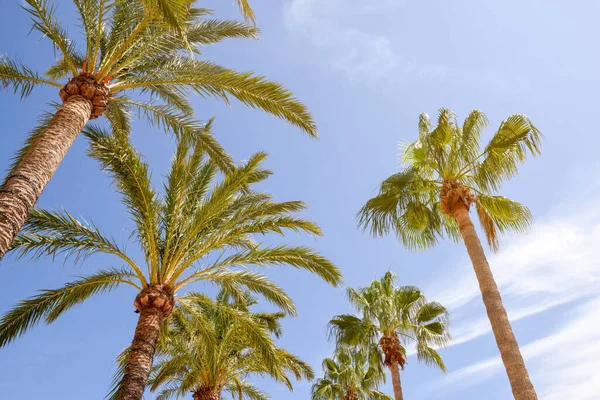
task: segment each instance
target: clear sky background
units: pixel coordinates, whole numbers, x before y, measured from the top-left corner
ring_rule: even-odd
[[[461,244],[443,243],[429,252],[407,252],[393,237],[375,240],[356,229],[355,214],[384,178],[398,170],[398,142],[416,139],[418,115],[424,111],[434,117],[441,106],[453,109],[461,120],[475,107],[486,112],[494,129],[512,113],[526,113],[545,135],[543,156],[527,162],[520,175],[504,187],[502,193],[529,206],[537,219],[534,228],[526,235],[504,237],[500,253],[489,257],[531,375],[541,399],[597,400],[600,387],[600,264],[596,251],[600,242],[599,129],[595,121],[598,114],[600,86],[599,3],[595,1],[521,0],[488,1],[468,0],[298,0],[254,1],[261,33],[261,41],[230,41],[205,50],[204,57],[241,70],[254,70],[288,86],[310,107],[319,126],[320,140],[316,141],[280,121],[234,102],[230,108],[213,100],[193,99],[199,119],[216,116],[215,134],[237,160],[247,159],[254,151],[266,150],[270,155],[266,165],[276,173],[263,187],[281,200],[306,200],[311,206],[305,215],[321,224],[326,236],[317,239],[291,235],[285,238],[290,243],[311,245],[336,262],[344,273],[345,285],[364,286],[390,269],[400,276],[402,284],[419,285],[430,299],[440,301],[451,309],[453,344],[441,352],[450,371],[447,375],[419,364],[412,356],[402,376],[406,399],[472,399],[503,400],[512,397],[465,249]],[[137,317],[133,312],[134,291],[124,289],[77,307],[49,327],[40,326],[0,351],[0,397],[7,400],[40,398],[61,400],[100,399],[107,393],[116,354],[130,343]],[[91,220],[124,242],[132,227],[107,176],[85,154],[85,139],[78,139],[42,196],[40,206],[64,209]],[[296,301],[300,317],[287,320],[281,345],[299,355],[319,372],[322,358],[329,355],[334,345],[327,341],[326,324],[333,315],[351,311],[345,299],[345,288],[333,289],[307,273],[284,268],[268,272]],[[1,266],[0,313],[39,289],[54,288],[76,276],[111,264],[109,257],[92,257],[81,266],[45,259],[34,263],[7,258]],[[18,0],[0,0],[0,52],[44,72],[55,56],[48,42],[35,32],[29,35],[29,21]],[[4,170],[49,101],[59,100],[55,89],[41,89],[20,103],[10,90],[0,91],[0,169]],[[172,155],[173,144],[167,135],[136,122],[133,140],[152,165],[155,181],[160,182]],[[268,381],[259,383],[275,399],[309,399],[310,383],[298,383],[293,393]],[[215,9],[218,17],[238,17],[231,0],[210,0],[199,4]],[[67,0],[56,1],[72,35],[82,42],[73,20],[73,5]],[[390,379],[384,389],[391,394]]]

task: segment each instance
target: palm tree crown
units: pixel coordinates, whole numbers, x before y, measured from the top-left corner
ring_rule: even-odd
[[[311,400],[391,400],[392,398],[377,389],[380,383],[385,381],[385,375],[379,364],[371,364],[366,349],[351,349],[343,347],[337,347],[333,358],[326,358],[323,362],[322,367],[324,376],[313,383]]]
[[[193,7],[194,0],[159,1],[155,0],[74,0],[86,42],[84,49],[80,49],[55,17],[53,7],[49,0],[26,0],[26,9],[32,17],[33,28],[50,40],[61,58],[42,75],[18,62],[3,57],[0,61],[0,84],[13,87],[23,97],[29,95],[37,85],[48,85],[61,88],[60,95],[64,102],[72,95],[79,94],[93,102],[92,119],[104,114],[116,125],[126,123],[131,110],[136,110],[148,117],[150,121],[176,131],[190,129],[198,125],[192,120],[193,111],[186,95],[191,92],[228,101],[229,94],[247,105],[264,110],[296,125],[311,135],[316,135],[315,125],[305,107],[293,97],[292,93],[277,84],[248,72],[240,73],[197,58],[199,47],[216,43],[228,38],[257,38],[258,30],[253,26],[234,21],[224,21],[208,18],[210,10]],[[246,0],[237,0],[247,19],[253,20],[254,14]],[[148,95],[137,101],[128,96],[129,92]],[[69,75],[73,76],[66,85],[59,81]],[[161,99],[164,104],[156,104],[154,99]]]
[[[250,186],[267,178],[271,172],[260,167],[260,163],[267,156],[263,153],[255,154],[245,163],[216,183],[216,164],[206,159],[202,140],[196,134],[180,138],[166,182],[164,195],[160,195],[151,185],[149,167],[134,150],[127,135],[120,133],[109,133],[97,127],[89,127],[85,133],[91,143],[90,154],[111,174],[136,227],[134,233],[146,259],[143,265],[138,264],[111,238],[105,235],[94,225],[81,222],[65,211],[35,210],[13,246],[17,254],[35,257],[60,254],[73,255],[79,259],[95,253],[107,253],[115,256],[126,265],[121,269],[109,268],[71,283],[60,289],[50,290],[24,301],[3,317],[0,323],[0,346],[4,346],[43,318],[49,323],[69,308],[97,293],[111,290],[123,283],[142,291],[158,287],[172,294],[194,283],[205,281],[239,292],[244,287],[263,296],[289,314],[296,312],[292,301],[279,287],[262,275],[246,269],[246,265],[271,265],[286,264],[315,273],[331,284],[338,285],[341,279],[339,271],[330,261],[306,247],[278,246],[262,246],[252,239],[253,234],[280,233],[287,229],[320,235],[321,231],[315,223],[290,215],[303,209],[306,205],[300,201],[274,202],[269,194],[249,190]],[[147,297],[136,299],[136,307],[143,308]],[[180,296],[176,301],[185,303],[190,297]],[[172,311],[172,305],[163,305]]]
[[[516,175],[518,168],[528,154],[535,155],[540,153],[541,134],[524,115],[514,115],[503,121],[484,149],[480,148],[480,134],[489,121],[481,111],[475,110],[465,120],[462,127],[458,125],[454,112],[443,108],[439,114],[437,126],[433,129],[427,114],[421,115],[419,123],[419,139],[405,146],[402,159],[406,166],[402,171],[387,178],[381,185],[379,194],[368,201],[359,213],[359,223],[375,235],[380,236],[395,232],[404,245],[410,249],[427,248],[436,244],[439,237],[448,237],[456,241],[461,239],[458,224],[453,217],[457,207],[465,207],[475,203],[480,222],[492,249],[498,250],[498,234],[511,230],[520,232],[526,229],[532,221],[532,215],[526,207],[505,197],[493,195],[500,188],[503,181]]]
[[[206,302],[207,298],[191,292],[175,298],[176,293],[195,283],[211,282],[239,296],[247,290],[262,296],[288,314],[297,314],[293,302],[281,288],[261,274],[248,269],[249,265],[270,266],[287,264],[316,274],[334,286],[341,282],[341,273],[330,261],[309,248],[284,245],[264,246],[253,241],[253,234],[281,233],[286,229],[321,235],[320,228],[316,224],[291,214],[306,207],[301,201],[274,202],[269,194],[251,190],[251,186],[266,179],[271,173],[259,166],[266,154],[254,154],[247,162],[231,171],[219,182],[214,181],[217,169],[214,162],[205,159],[204,140],[192,133],[181,136],[166,181],[164,194],[160,195],[152,186],[148,166],[132,148],[128,135],[120,131],[109,133],[91,125],[85,133],[91,144],[90,154],[111,174],[135,225],[132,236],[136,237],[144,256],[144,264],[139,264],[112,239],[104,235],[95,225],[82,223],[66,212],[35,210],[14,243],[14,248],[20,256],[28,254],[35,258],[45,255],[67,254],[82,258],[98,252],[116,256],[126,266],[122,268],[107,268],[70,283],[59,289],[47,290],[20,303],[0,319],[0,348],[42,320],[49,324],[68,309],[96,294],[110,291],[121,285],[129,285],[139,290],[133,305],[140,314],[131,348],[126,358],[123,378],[116,389],[115,398],[119,400],[141,400],[146,382],[151,370],[155,349],[160,337],[160,326],[171,314],[176,302],[186,307],[190,302]],[[246,313],[223,307],[243,325],[252,322]]]
[[[416,353],[418,360],[447,371],[440,354],[431,346],[445,346],[450,338],[448,327],[448,311],[438,302],[429,302],[418,288],[411,286],[395,287],[397,277],[389,271],[380,280],[373,281],[370,286],[356,290],[352,288],[348,288],[348,298],[361,316],[349,315],[338,315],[330,321],[331,333],[341,345],[357,346],[371,350],[371,357],[378,357],[379,363],[388,367],[398,365],[403,368],[406,361],[406,351],[402,343],[413,342],[416,346]],[[381,347],[381,352],[376,349]]]
[[[234,398],[268,399],[267,395],[255,387],[248,379],[255,375],[268,376],[287,385],[292,391],[291,374],[297,379],[312,379],[314,375],[312,369],[300,359],[283,349],[276,346],[270,335],[280,337],[282,331],[280,323],[283,313],[265,313],[251,312],[250,308],[257,301],[248,295],[234,299],[225,291],[220,291],[215,305],[204,302],[192,302],[188,308],[178,307],[174,313],[163,339],[164,344],[158,348],[157,361],[149,382],[153,391],[161,388],[156,400],[184,397],[192,392],[196,400],[215,398],[220,400],[222,392],[228,393]],[[250,313],[250,319],[257,324],[240,324],[227,308],[232,308],[241,312]]]

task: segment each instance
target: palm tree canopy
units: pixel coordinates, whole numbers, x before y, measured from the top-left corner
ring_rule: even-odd
[[[385,375],[381,367],[378,363],[371,363],[367,351],[363,349],[351,349],[343,347],[338,347],[335,352],[334,357],[324,359],[322,366],[323,372],[323,377],[319,379],[313,384],[311,398],[313,400],[344,400],[349,393],[354,395],[356,400],[392,400],[392,398],[377,390],[380,384],[385,381]]]
[[[305,106],[296,99],[290,91],[264,77],[248,72],[238,72],[198,58],[200,47],[216,43],[228,38],[256,38],[259,32],[254,26],[234,21],[224,21],[210,18],[210,10],[193,7],[194,0],[74,0],[86,44],[81,49],[54,15],[55,8],[49,0],[25,0],[25,9],[31,16],[33,29],[49,39],[60,56],[58,61],[41,74],[16,61],[3,57],[0,61],[0,86],[10,86],[23,97],[28,96],[37,85],[48,85],[62,88],[66,83],[60,81],[68,76],[91,77],[110,93],[104,115],[114,124],[126,124],[132,111],[138,111],[154,124],[166,127],[176,132],[194,128],[198,123],[192,119],[193,111],[187,97],[190,93],[219,98],[228,103],[230,95],[249,106],[263,110],[296,125],[312,136],[316,136],[316,127]],[[254,14],[247,0],[236,0],[247,20],[254,21]],[[136,93],[144,100],[134,100],[130,95]]]
[[[388,272],[379,280],[375,280],[367,287],[356,289],[348,288],[348,297],[351,303],[362,317],[351,315],[339,315],[330,320],[330,333],[340,345],[355,346],[370,350],[370,356],[382,364],[389,364],[388,360],[382,359],[378,346],[383,346],[382,339],[389,337],[399,337],[405,344],[414,343],[418,360],[446,371],[441,355],[433,348],[446,346],[450,338],[448,327],[449,320],[448,311],[440,303],[428,301],[420,289],[413,286],[396,287],[397,278],[392,272]],[[407,351],[402,348],[403,358]]]
[[[419,122],[419,137],[416,141],[404,146],[402,160],[405,166],[402,171],[391,176],[382,182],[378,195],[369,200],[359,212],[359,224],[376,236],[386,235],[393,231],[404,245],[411,249],[424,249],[435,245],[439,237],[448,237],[456,241],[461,238],[458,226],[449,209],[444,209],[443,197],[445,188],[461,188],[467,193],[465,201],[469,205],[475,203],[478,216],[490,246],[494,250],[498,249],[498,234],[510,231],[522,232],[530,226],[532,219],[530,211],[519,203],[502,196],[495,195],[504,181],[515,176],[528,154],[533,156],[540,154],[542,134],[525,115],[514,115],[503,121],[498,129],[484,148],[480,147],[480,135],[488,123],[487,117],[479,110],[472,111],[461,126],[457,123],[455,113],[446,109],[440,109],[437,125],[434,129],[427,115],[422,113]]]
[[[262,266],[288,265],[314,273],[332,285],[341,283],[341,275],[336,265],[308,247],[283,245],[266,246],[256,243],[252,236],[273,233],[283,234],[285,230],[321,235],[320,228],[313,222],[293,215],[306,207],[301,201],[275,202],[269,194],[251,190],[252,185],[265,180],[271,173],[260,165],[267,155],[260,152],[219,180],[214,162],[207,158],[200,134],[191,133],[180,138],[167,176],[163,194],[152,187],[148,165],[133,148],[128,135],[121,132],[110,133],[91,125],[84,133],[90,141],[90,155],[99,161],[103,169],[109,172],[135,226],[132,237],[136,238],[144,256],[144,264],[139,264],[112,238],[103,234],[96,225],[79,221],[66,211],[34,210],[12,248],[18,256],[28,255],[33,258],[63,254],[81,260],[95,253],[112,254],[125,267],[109,268],[81,278],[59,289],[48,290],[21,302],[0,320],[0,348],[40,321],[51,322],[68,309],[97,293],[109,291],[122,284],[132,286],[139,290],[160,285],[175,293],[197,282],[211,282],[241,296],[245,289],[262,296],[288,314],[296,314],[293,302],[280,287],[263,275],[249,269],[249,265]],[[180,304],[203,299],[192,294],[176,297]]]
[[[156,363],[149,381],[152,391],[159,390],[157,400],[184,397],[190,392],[212,389],[219,393],[223,391],[231,394],[232,398],[268,398],[248,381],[253,375],[266,376],[284,384],[291,390],[293,389],[290,375],[297,379],[312,379],[315,375],[310,367],[297,357],[283,349],[276,346],[272,336],[279,337],[282,333],[280,321],[284,313],[261,313],[249,311],[257,300],[248,295],[235,299],[224,290],[218,294],[215,305],[205,302],[193,302],[187,307],[178,307],[169,321],[158,350]],[[249,313],[249,318],[255,324],[240,324],[227,309],[225,313],[223,308],[232,308],[244,313]]]

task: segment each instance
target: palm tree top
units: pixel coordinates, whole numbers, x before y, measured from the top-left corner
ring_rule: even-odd
[[[392,398],[378,390],[380,383],[385,382],[385,374],[379,363],[373,363],[367,351],[363,349],[352,349],[345,347],[337,347],[333,357],[324,359],[322,364],[323,376],[313,384],[311,396],[311,400],[392,400]]]
[[[519,203],[502,196],[495,195],[500,189],[503,182],[515,176],[528,155],[540,155],[542,135],[526,116],[519,114],[511,116],[502,122],[485,147],[480,147],[480,135],[489,122],[484,113],[478,110],[472,111],[461,126],[457,122],[455,114],[447,109],[440,109],[436,126],[433,127],[428,116],[422,113],[419,120],[419,139],[403,146],[402,162],[405,168],[382,182],[378,194],[367,202],[358,213],[359,225],[376,236],[382,236],[394,231],[402,244],[411,249],[421,249],[435,246],[439,237],[448,237],[456,241],[460,241],[460,234],[453,214],[460,209],[468,209],[474,202],[482,226],[491,248],[497,251],[499,244],[499,233],[510,231],[522,232],[529,227],[533,219],[529,210]]]
[[[187,396],[189,392],[198,393],[205,391],[219,392],[223,391],[231,393],[234,397],[241,394],[250,398],[268,398],[249,381],[254,375],[264,375],[286,385],[289,390],[293,390],[291,378],[311,380],[314,376],[312,369],[296,356],[277,346],[273,339],[281,336],[282,332],[281,323],[282,313],[268,313],[251,311],[251,307],[257,303],[256,299],[247,294],[238,299],[225,291],[221,291],[213,304],[196,302],[187,308],[179,307],[165,326],[163,339],[159,345],[156,364],[148,384],[153,391],[158,391],[158,399]],[[242,325],[223,309],[228,307],[249,314],[252,325]]]
[[[444,372],[446,368],[441,357],[433,347],[445,347],[450,339],[448,310],[436,301],[428,301],[420,289],[414,286],[397,286],[397,276],[391,272],[386,272],[382,278],[374,281],[368,286],[356,289],[348,288],[347,297],[360,316],[345,314],[335,316],[329,323],[330,335],[340,345],[370,349],[372,358],[384,365],[388,366],[395,361],[402,367],[406,361],[406,349],[402,344],[415,343],[418,360],[439,368]],[[381,359],[379,346],[385,354],[385,359]]]
[[[28,96],[36,86],[43,85],[61,88],[60,96],[64,102],[72,95],[79,94],[93,102],[92,119],[104,114],[114,124],[126,117],[133,110],[144,114],[154,123],[175,130],[188,129],[190,124],[182,116],[191,117],[193,110],[187,98],[188,94],[195,93],[205,97],[216,97],[228,102],[231,95],[250,107],[260,109],[296,125],[312,136],[316,136],[316,126],[305,106],[287,89],[261,76],[248,72],[238,72],[198,58],[200,47],[218,42],[228,38],[257,38],[258,30],[255,26],[235,21],[225,21],[209,18],[210,10],[193,7],[194,0],[161,1],[157,0],[74,0],[86,43],[81,49],[56,18],[51,0],[25,0],[25,9],[31,16],[33,29],[51,41],[60,56],[59,60],[44,73],[40,74],[17,61],[4,58],[0,59],[0,86],[10,86],[23,97]],[[254,14],[247,0],[236,0],[247,20],[254,21]],[[128,96],[132,91],[145,98],[149,95],[150,100],[135,100]],[[66,85],[60,81],[71,75]]]
[[[42,319],[51,322],[66,310],[95,294],[111,290],[124,283],[142,291],[158,289],[173,294],[195,283],[209,282],[240,295],[246,290],[259,294],[288,314],[297,314],[293,302],[281,288],[265,276],[250,269],[251,264],[260,267],[288,265],[314,273],[332,285],[341,284],[341,272],[331,261],[308,247],[283,245],[266,246],[255,241],[254,236],[272,233],[283,234],[285,230],[321,235],[321,230],[315,223],[293,215],[306,207],[301,201],[275,202],[270,194],[252,190],[253,185],[268,178],[271,173],[260,165],[267,155],[259,152],[218,181],[216,164],[206,157],[203,136],[208,132],[180,137],[162,195],[153,187],[148,165],[132,147],[128,135],[118,132],[109,133],[98,127],[90,126],[83,132],[90,142],[90,155],[99,161],[103,169],[109,172],[135,226],[132,236],[136,238],[144,256],[144,264],[138,263],[112,238],[104,234],[92,223],[83,223],[65,211],[34,210],[21,233],[14,242],[13,251],[20,256],[28,255],[34,258],[63,254],[81,260],[96,253],[110,254],[124,264],[123,269],[109,268],[71,283],[60,289],[46,291],[21,303],[0,320],[0,347],[18,336]],[[175,299],[183,305],[197,296],[188,294]],[[142,296],[135,303],[139,310],[145,304],[136,304],[148,298]]]

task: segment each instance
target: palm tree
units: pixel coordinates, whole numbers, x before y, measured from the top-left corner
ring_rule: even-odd
[[[314,373],[310,367],[297,357],[283,349],[276,346],[270,335],[280,337],[282,331],[280,323],[283,313],[265,313],[251,312],[250,307],[256,304],[256,300],[248,295],[233,300],[226,291],[222,291],[217,296],[216,307],[206,301],[191,303],[189,308],[178,307],[173,314],[169,328],[165,334],[164,345],[159,347],[154,369],[149,382],[152,390],[161,389],[156,399],[161,400],[185,397],[191,392],[194,400],[220,400],[222,393],[229,393],[232,398],[268,399],[267,395],[255,387],[248,379],[254,375],[270,377],[287,385],[289,389],[293,389],[289,374],[293,375],[296,379],[313,379]],[[223,311],[224,306],[245,313],[250,313],[249,318],[257,324],[241,324],[231,314],[229,310]]]
[[[500,189],[502,182],[515,176],[529,153],[533,156],[540,154],[542,136],[525,115],[514,115],[503,121],[483,150],[479,142],[481,131],[489,124],[486,116],[479,110],[472,111],[460,128],[453,112],[442,108],[439,114],[437,127],[433,130],[428,115],[421,115],[419,123],[419,139],[405,147],[403,158],[406,167],[382,182],[379,194],[367,202],[360,212],[360,224],[378,237],[394,231],[401,242],[410,249],[428,248],[434,246],[439,238],[445,237],[464,242],[473,265],[493,332],[516,400],[532,400],[537,399],[499,292],[484,252],[469,214],[470,207],[474,204],[484,233],[491,249],[497,251],[499,244],[498,234],[510,231],[523,232],[531,225],[532,215],[526,207],[505,197],[493,195]]]
[[[354,346],[369,350],[370,357],[389,369],[391,373],[395,399],[399,400],[403,399],[400,377],[400,371],[406,363],[406,351],[401,341],[415,343],[417,359],[430,366],[434,366],[446,372],[446,368],[440,355],[432,346],[445,346],[450,338],[448,330],[448,311],[438,302],[428,302],[423,294],[418,288],[411,286],[395,287],[397,277],[388,271],[380,280],[375,280],[368,287],[356,289],[348,288],[348,299],[362,316],[348,315],[339,315],[330,320],[330,331],[339,345]]]
[[[385,380],[385,375],[379,364],[371,364],[366,349],[352,349],[345,347],[337,347],[333,358],[324,358],[322,366],[324,376],[316,381],[312,388],[311,400],[392,400],[392,398],[377,389],[380,383]]]
[[[56,19],[50,0],[25,0],[35,30],[50,40],[61,58],[41,75],[21,63],[4,57],[0,58],[0,86],[10,86],[24,98],[37,86],[53,86],[57,88],[62,102],[32,133],[19,153],[0,189],[0,259],[4,256],[37,200],[77,136],[89,120],[105,115],[112,124],[125,128],[129,125],[130,111],[136,111],[155,125],[174,131],[201,130],[201,126],[193,117],[193,109],[186,96],[194,92],[206,97],[220,98],[227,103],[229,94],[248,106],[266,111],[299,127],[312,136],[316,136],[316,127],[306,108],[285,87],[248,72],[238,72],[198,58],[197,47],[212,44],[227,38],[256,38],[258,31],[252,26],[237,22],[208,19],[209,11],[192,7],[194,0],[118,0],[74,0],[86,42],[85,50],[81,51]],[[247,18],[254,19],[253,13],[246,0],[237,0]],[[62,80],[71,75],[66,85]]]
[[[192,134],[182,136],[179,140],[162,195],[152,188],[148,166],[134,150],[127,135],[121,132],[108,132],[90,125],[84,132],[91,144],[90,153],[113,178],[135,227],[132,237],[136,238],[144,256],[145,265],[140,265],[111,238],[102,233],[94,224],[81,222],[65,211],[34,210],[14,244],[17,255],[38,258],[44,255],[73,255],[79,260],[96,253],[112,254],[126,267],[104,269],[67,284],[61,288],[49,290],[21,302],[0,319],[0,347],[4,346],[42,320],[49,324],[68,309],[96,294],[105,293],[123,285],[133,286],[138,292],[134,302],[139,318],[120,387],[119,400],[140,399],[152,364],[155,347],[160,335],[160,325],[171,313],[176,301],[185,307],[192,301],[205,301],[203,297],[190,293],[175,297],[176,293],[197,282],[211,282],[230,291],[241,293],[243,288],[259,294],[288,314],[297,313],[293,303],[283,290],[264,276],[248,269],[250,265],[272,266],[285,264],[314,273],[332,285],[338,285],[341,280],[340,272],[329,260],[309,248],[284,245],[266,246],[255,243],[253,234],[283,233],[285,229],[321,235],[319,227],[312,222],[292,215],[306,206],[300,201],[275,202],[269,194],[250,190],[251,185],[266,179],[271,173],[260,166],[264,153],[255,154],[245,163],[228,174],[219,182],[215,181],[216,166],[213,161],[204,159],[203,140]],[[242,323],[248,319],[243,313],[235,312],[234,316]]]

